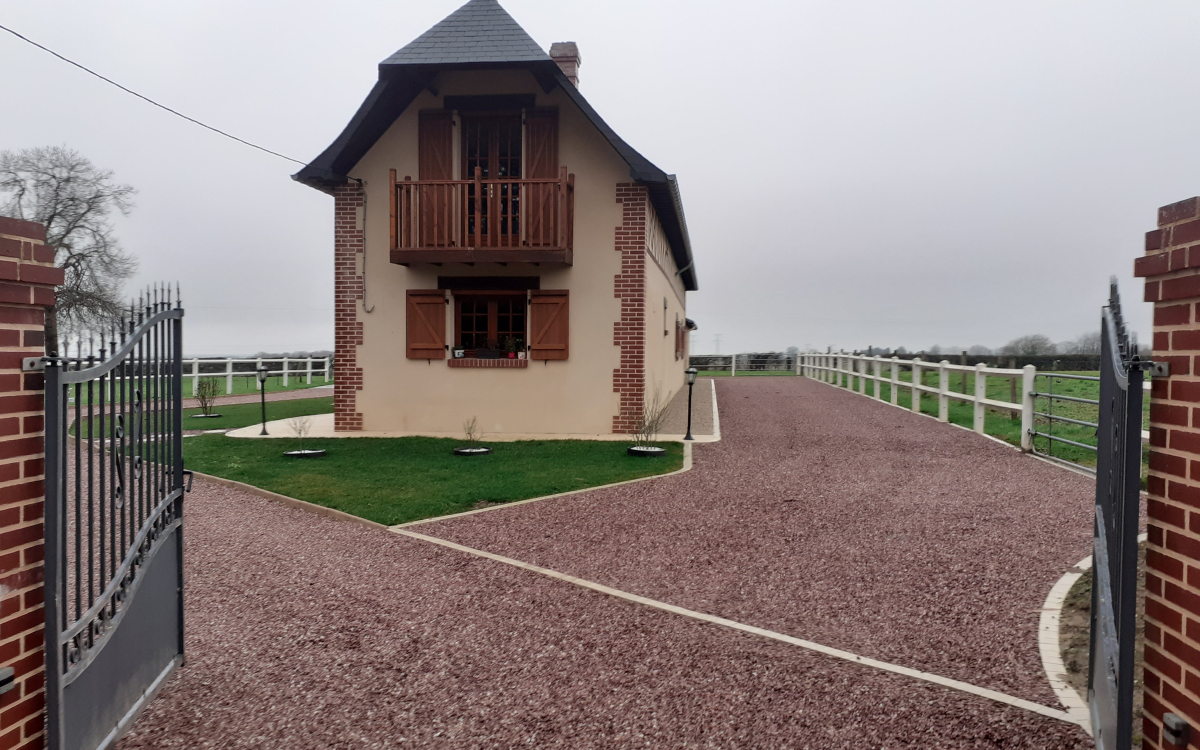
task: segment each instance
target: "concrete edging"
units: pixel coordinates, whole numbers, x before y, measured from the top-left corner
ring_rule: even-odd
[[[1078,562],[1054,584],[1044,602],[1039,622],[1039,650],[1048,681],[1062,704],[1067,707],[1067,713],[1083,718],[1078,723],[1091,735],[1090,710],[1086,702],[1086,696],[1081,696],[1065,679],[1066,669],[1061,657],[1062,647],[1060,628],[1062,611],[1067,594],[1082,575],[1092,567],[1092,556],[1089,555]],[[1144,533],[1138,536],[1138,544],[1148,541],[1148,534]]]

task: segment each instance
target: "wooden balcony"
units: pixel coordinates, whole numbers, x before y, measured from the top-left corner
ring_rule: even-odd
[[[391,262],[396,264],[493,263],[572,264],[574,177],[563,166],[557,179],[484,179],[478,167],[473,180],[397,180],[395,170],[391,170],[390,224]]]

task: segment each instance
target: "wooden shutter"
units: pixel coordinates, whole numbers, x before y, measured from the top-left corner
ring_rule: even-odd
[[[530,295],[530,357],[534,360],[567,360],[569,353],[569,292],[565,290],[531,290]]]
[[[446,329],[446,301],[445,292],[441,290],[407,290],[407,358],[416,359],[444,359],[446,355],[445,333]]]
[[[429,110],[419,112],[418,155],[419,180],[453,180],[452,168],[453,120],[450,112],[445,110]]]
[[[418,144],[418,174],[420,180],[453,180],[453,121],[451,113],[445,110],[427,110],[419,113]],[[418,241],[420,247],[444,247],[452,244],[453,228],[452,224],[454,195],[450,186],[441,185],[437,186],[422,186],[418,190],[420,225]]]
[[[526,111],[525,119],[526,147],[526,177],[532,179],[559,179],[558,130],[558,110],[554,108],[534,108]],[[557,246],[555,232],[556,184],[540,184],[529,186],[530,194],[527,201],[527,218],[526,241],[531,246]]]

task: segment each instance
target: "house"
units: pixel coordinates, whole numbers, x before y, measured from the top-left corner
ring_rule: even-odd
[[[378,81],[337,140],[293,178],[334,196],[336,298],[335,429],[457,435],[472,416],[485,434],[596,435],[626,432],[656,394],[665,403],[683,386],[687,364],[686,295],[698,287],[678,183],[617,136],[579,92],[580,53],[574,42],[558,43],[544,51],[495,0],[472,0],[380,64]]]

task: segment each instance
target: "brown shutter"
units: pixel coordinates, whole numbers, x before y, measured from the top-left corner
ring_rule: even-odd
[[[453,120],[450,112],[445,110],[429,110],[419,112],[419,180],[453,180],[452,168]]]
[[[525,119],[527,152],[526,161],[526,177],[530,179],[559,179],[558,132],[558,110],[554,108],[534,108],[526,111]],[[530,192],[527,209],[527,226],[526,237],[530,246],[556,246],[554,220],[556,185],[548,183],[528,186]]]
[[[450,112],[445,110],[427,110],[419,113],[418,151],[418,174],[420,180],[451,180],[453,159],[453,120]],[[418,241],[420,247],[442,247],[451,245],[452,231],[451,221],[453,200],[452,187],[444,186],[422,186],[418,190],[420,225]]]
[[[534,360],[567,360],[569,353],[569,292],[565,290],[531,290],[530,295],[530,357]]]
[[[446,303],[445,292],[441,290],[407,290],[407,358],[416,359],[444,359],[446,355],[445,339],[446,321]]]

